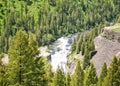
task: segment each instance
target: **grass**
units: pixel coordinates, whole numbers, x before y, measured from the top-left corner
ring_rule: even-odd
[[[120,32],[120,27],[118,28],[114,28],[113,31]]]

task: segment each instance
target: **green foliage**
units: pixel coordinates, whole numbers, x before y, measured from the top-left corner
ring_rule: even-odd
[[[44,86],[52,86],[52,81],[54,72],[53,74],[52,70],[52,66],[50,64],[49,65],[48,64],[46,68],[46,72],[45,76],[47,84]]]
[[[76,48],[76,53],[79,54],[81,50],[81,46],[83,39],[83,35],[80,35],[80,39],[79,37]]]
[[[115,55],[108,69],[107,76],[106,76],[102,85],[103,86],[116,86],[120,85],[120,75],[119,77],[120,73],[119,70],[120,72],[120,67],[119,69],[120,65],[120,59],[117,59]]]
[[[9,62],[6,75],[7,75],[8,79],[7,80],[8,85],[35,85],[37,86],[41,84],[41,86],[42,86],[44,78],[43,79],[44,73],[44,65],[45,65],[42,58],[40,57],[36,57],[38,54],[37,50],[38,48],[37,43],[35,37],[32,33],[29,33],[29,35],[24,31],[23,30],[19,30],[16,34],[14,38],[14,40],[11,45],[8,52],[9,58]]]
[[[84,72],[80,65],[80,61],[78,61],[75,71],[75,72],[72,77],[71,84],[71,86],[83,86],[84,76]]]
[[[66,85],[64,86],[70,86],[71,78],[70,74],[68,72],[66,75]]]
[[[104,80],[104,79],[107,75],[107,66],[105,62],[102,67],[101,72],[99,77],[98,84],[97,86],[102,86],[104,84],[102,84]]]
[[[106,78],[107,72],[107,67],[106,63],[104,63],[102,68],[101,73],[99,78],[104,79],[105,76]]]
[[[73,75],[72,75],[71,79],[70,86],[75,86],[75,82],[74,82],[76,77]]]
[[[81,49],[81,54],[84,55],[85,51],[84,46],[85,48],[85,42],[82,42]]]
[[[71,51],[74,52],[76,51],[76,39],[74,39],[71,45]]]
[[[89,61],[90,61],[88,54],[87,56],[84,56],[83,63],[83,69],[87,69],[85,68],[89,67],[90,63]]]
[[[83,60],[83,69],[84,69],[90,64],[89,60],[90,62],[89,56],[88,52],[89,53],[87,46],[85,49],[85,54]]]
[[[120,78],[118,71],[119,73],[119,65],[117,57],[114,56],[113,60],[112,61],[108,70],[109,74],[110,72],[111,80],[111,85],[114,86],[118,86],[116,85],[120,84],[120,81],[118,81]]]
[[[2,0],[0,3],[0,54],[4,52],[4,53],[8,53],[9,57],[9,64],[5,67],[1,62],[0,58],[0,85],[7,86],[63,86],[76,86],[83,86],[83,81],[86,86],[93,86],[97,84],[97,79],[95,69],[92,64],[90,67],[90,59],[92,58],[94,51],[94,46],[93,39],[99,34],[100,30],[99,28],[104,27],[102,26],[111,22],[120,22],[120,4],[119,0]],[[72,44],[72,52],[79,54],[80,52],[84,55],[83,68],[85,69],[89,67],[86,71],[85,75],[81,67],[79,61],[76,67],[75,73],[72,76],[72,80],[69,74],[65,75],[62,70],[58,68],[58,69],[54,74],[49,65],[45,73],[45,63],[42,57],[38,57],[39,52],[38,51],[38,46],[47,45],[56,40],[58,37],[70,34],[71,33],[81,32],[82,30],[84,34],[79,34]],[[102,71],[99,82],[105,81],[101,84],[104,86],[116,86],[120,84],[120,76],[119,78],[120,72],[120,61],[114,59],[110,66],[106,76],[106,69],[104,65]],[[95,29],[85,32],[83,31],[91,28]],[[85,80],[84,77],[85,76]]]
[[[97,84],[98,79],[96,73],[96,71],[92,63],[90,66],[86,71],[84,81],[84,86],[92,86]]]
[[[11,0],[5,1],[7,0],[2,0],[0,3],[0,52],[2,52],[7,53],[7,52],[9,48],[9,43],[10,37],[15,35],[18,30],[22,28],[26,31],[29,32],[29,31],[35,34],[39,46],[44,45],[46,45],[54,41],[59,37],[65,35],[67,35],[71,33],[75,33],[80,31],[87,30],[101,24],[108,22],[113,22],[118,21],[119,15],[120,14],[119,7],[120,2],[119,1],[109,0],[111,1],[100,0],[102,1],[96,0],[71,0],[68,1],[64,0],[26,0]],[[77,52],[78,54],[80,49],[81,49],[79,45],[77,48]],[[77,43],[78,44],[81,42]],[[102,9],[101,7],[102,5]]]
[[[120,28],[115,28],[114,31],[119,32],[120,32]]]
[[[115,85],[120,84],[120,75],[119,77],[120,73],[120,57],[118,60],[118,69],[115,75],[115,80],[116,78],[115,83],[116,81]]]
[[[4,86],[6,82],[5,79],[6,79],[5,76],[5,64],[4,66],[2,62],[0,57],[0,85]]]
[[[65,76],[63,72],[60,68],[58,68],[54,75],[53,81],[53,85],[51,86],[65,86]]]
[[[90,61],[95,54],[96,52],[94,46],[94,41],[93,41],[96,36],[98,36],[99,32],[98,34],[99,29],[97,28],[96,28],[92,29],[92,30],[80,33],[78,35],[74,40],[72,44],[71,51],[72,49],[72,53],[79,54],[81,51],[81,55],[83,55],[84,56],[83,61],[83,69],[84,69],[88,66],[90,65]]]

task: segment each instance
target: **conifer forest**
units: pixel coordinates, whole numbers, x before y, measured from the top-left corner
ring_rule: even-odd
[[[120,0],[0,0],[0,86],[120,86],[120,40]],[[118,24],[111,34],[108,29],[108,35],[103,30],[103,28],[112,26]],[[104,45],[106,44],[112,46],[109,48],[108,46],[99,48],[101,41],[106,43],[102,44]],[[116,35],[112,35],[113,38],[110,38],[112,33],[118,34],[117,37],[118,43],[114,40]],[[64,62],[61,61],[57,66],[59,59],[66,61]],[[63,46],[58,46],[57,44],[61,44]],[[44,49],[47,45],[47,48],[44,52]],[[103,53],[105,47],[106,51]],[[44,55],[42,53],[48,53]],[[64,45],[68,42],[69,44]],[[112,47],[114,47],[113,52]],[[96,42],[98,43],[96,46]],[[113,53],[112,55],[109,53]],[[59,58],[58,60],[55,58]],[[101,40],[99,41],[95,40]]]

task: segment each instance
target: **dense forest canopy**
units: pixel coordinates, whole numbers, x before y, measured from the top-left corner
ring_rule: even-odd
[[[107,22],[113,22],[117,21],[116,18],[119,19],[120,11],[120,1],[118,0],[4,0],[0,1],[0,52],[8,53],[7,52],[9,47],[9,44],[13,38],[13,37],[19,29],[24,29],[27,33],[30,32],[34,33],[36,36],[39,46],[48,44],[57,39],[58,37],[69,34],[70,33],[74,33],[80,31],[86,30],[94,27],[97,25]]]
[[[97,75],[94,66],[90,61],[92,57],[96,52],[95,50],[93,41],[96,36],[98,36],[102,27],[119,22],[120,22],[120,0],[0,0],[0,57],[0,86],[116,86],[120,85],[120,60],[115,55],[108,68],[105,62],[103,65],[100,76]],[[48,64],[45,58],[39,57],[39,53],[38,48],[41,46],[48,45],[54,41],[61,36],[65,36],[72,33],[78,33],[78,36],[74,40],[71,46],[71,55],[77,54],[81,53],[83,57],[83,61],[77,59],[71,58],[76,64],[75,70],[73,74],[65,73],[63,72],[62,67],[58,67],[55,73],[52,70],[52,65]],[[9,58],[9,62],[6,66],[1,62],[2,53],[8,54]]]

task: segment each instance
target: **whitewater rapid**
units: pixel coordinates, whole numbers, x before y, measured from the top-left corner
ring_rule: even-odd
[[[76,34],[71,34],[65,37],[62,37],[58,39],[53,43],[50,45],[49,46],[49,51],[51,55],[51,60],[52,70],[55,71],[57,71],[55,70],[59,67],[58,66],[62,67],[64,72],[66,71],[67,56],[67,55],[71,53],[71,46],[73,39],[78,35]]]

